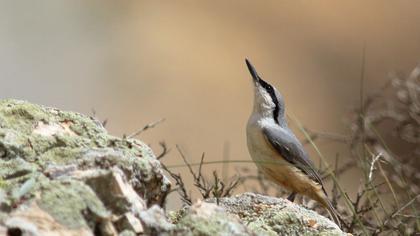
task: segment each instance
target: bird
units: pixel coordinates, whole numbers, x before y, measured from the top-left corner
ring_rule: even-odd
[[[296,194],[304,195],[318,202],[327,209],[333,221],[341,228],[339,214],[330,201],[321,178],[301,143],[288,126],[285,115],[285,103],[283,98],[277,89],[262,79],[248,59],[244,59],[253,80],[254,90],[254,99],[253,110],[249,118],[246,129],[248,151],[254,162],[265,177],[277,184],[284,187],[292,193],[287,199],[292,202],[294,201]]]

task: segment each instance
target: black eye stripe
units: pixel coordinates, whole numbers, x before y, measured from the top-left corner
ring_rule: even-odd
[[[275,107],[273,113],[273,117],[276,123],[279,124],[278,118],[279,112],[279,104],[274,90],[272,86],[263,80],[259,77],[259,79],[258,81],[261,85],[269,94],[272,99],[272,100],[275,105]]]

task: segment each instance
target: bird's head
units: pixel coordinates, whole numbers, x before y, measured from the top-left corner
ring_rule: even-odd
[[[277,123],[284,119],[284,103],[283,98],[276,88],[271,85],[262,79],[258,74],[256,70],[247,58],[246,63],[253,80],[254,90],[254,113],[257,113],[263,116],[272,117],[275,121]]]

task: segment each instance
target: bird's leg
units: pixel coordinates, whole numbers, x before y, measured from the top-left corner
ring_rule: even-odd
[[[292,192],[288,197],[287,199],[292,202],[294,202],[295,198],[297,193],[296,192]]]

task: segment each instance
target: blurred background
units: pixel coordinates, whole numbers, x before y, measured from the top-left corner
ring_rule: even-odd
[[[139,138],[149,144],[156,153],[160,152],[159,141],[165,141],[171,151],[163,161],[169,166],[183,163],[174,145],[179,144],[191,162],[199,162],[201,153],[205,152],[207,161],[221,160],[227,157],[232,160],[250,160],[246,145],[245,126],[252,107],[253,91],[250,77],[244,63],[244,57],[249,58],[265,80],[275,85],[285,98],[287,113],[292,114],[305,126],[313,130],[347,135],[350,131],[346,119],[350,110],[360,104],[360,82],[363,48],[366,44],[365,81],[364,89],[367,93],[385,83],[389,72],[400,70],[409,73],[420,61],[420,1],[397,0],[393,1],[323,1],[173,1],[50,0],[29,1],[0,0],[0,97],[20,99],[91,115],[94,108],[99,119],[108,120],[107,129],[116,136],[132,133],[149,123],[165,118],[165,122],[142,134]],[[331,163],[343,147],[333,142],[320,142],[319,147]],[[346,190],[353,194],[359,182],[350,172],[342,178]],[[231,163],[224,172],[228,176],[234,175],[236,167],[243,165],[255,170],[253,164],[237,164]],[[318,157],[311,146],[305,146],[317,164]],[[205,171],[220,170],[222,165],[206,166]],[[178,168],[174,172],[188,173],[186,168]],[[302,135],[296,127],[292,127],[302,139]]]

